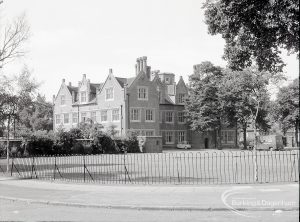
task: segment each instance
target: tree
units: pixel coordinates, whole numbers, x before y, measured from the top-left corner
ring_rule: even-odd
[[[299,116],[299,77],[292,82],[292,83],[287,86],[283,87],[280,88],[278,94],[277,93],[276,105],[274,115],[275,119],[279,121],[281,123],[282,129],[284,133],[289,129],[291,128],[295,128],[295,137],[297,146],[299,146],[299,140],[298,136],[299,132],[299,123],[300,125]]]
[[[222,119],[219,100],[218,95],[218,88],[219,82],[222,77],[222,68],[215,66],[209,62],[204,62],[197,66],[200,73],[196,73],[190,76],[189,81],[189,94],[186,100],[185,113],[188,120],[192,129],[199,132],[204,131],[216,131],[217,142],[216,146],[220,147],[220,141],[221,117]]]
[[[267,0],[263,1],[231,0],[217,0],[215,1],[207,0],[203,7],[205,8],[205,21],[208,26],[208,32],[213,35],[221,34],[226,43],[224,51],[224,57],[228,62],[230,68],[236,70],[241,70],[252,65],[254,59],[260,71],[264,70],[272,72],[282,71],[284,64],[280,56],[281,48],[287,49],[289,53],[298,53],[299,58],[299,0]]]
[[[23,16],[18,17],[12,22],[0,29],[0,67],[13,60],[16,58],[24,56],[27,53],[24,49],[24,44],[29,38],[30,34],[29,27],[26,20],[25,15],[21,15]]]
[[[247,131],[248,124],[251,124],[254,129],[259,128],[264,131],[269,130],[268,110],[269,112],[268,106],[270,101],[267,89],[267,84],[268,86],[270,76],[266,73],[258,71],[254,69],[247,69],[243,71],[235,71],[227,70],[225,75],[221,82],[219,89],[219,97],[222,111],[229,125],[234,125],[237,123],[239,127],[243,129],[243,139],[244,149],[247,149],[246,131]]]

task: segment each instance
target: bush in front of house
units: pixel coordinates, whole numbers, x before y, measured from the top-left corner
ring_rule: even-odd
[[[53,132],[41,131],[40,130],[34,132],[26,138],[23,138],[24,142],[22,147],[21,145],[21,149],[20,153],[24,154],[28,152],[29,155],[49,155],[54,154],[53,148],[54,142]]]

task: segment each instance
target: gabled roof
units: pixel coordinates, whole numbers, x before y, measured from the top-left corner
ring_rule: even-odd
[[[100,87],[104,84],[102,83],[90,83],[90,88],[92,92],[96,92],[98,90],[96,89],[102,88]]]
[[[67,86],[67,87],[71,94],[72,94],[72,91],[78,92],[78,87],[71,86]]]
[[[123,89],[124,87],[124,85],[127,84],[127,79],[126,78],[116,77],[115,78]]]

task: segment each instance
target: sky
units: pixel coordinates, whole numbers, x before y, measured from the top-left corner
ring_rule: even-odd
[[[193,71],[193,65],[210,60],[213,64],[225,67],[227,62],[222,59],[224,42],[220,35],[216,36],[208,35],[207,26],[204,22],[204,12],[202,5],[204,1],[198,0],[89,0],[82,1],[74,0],[4,0],[0,7],[1,26],[11,19],[25,13],[31,30],[31,37],[26,46],[28,53],[25,57],[7,65],[1,71],[8,75],[18,74],[24,65],[30,69],[35,79],[42,83],[40,91],[50,102],[53,95],[57,94],[63,78],[75,85],[82,79],[82,74],[86,74],[89,79],[94,83],[104,82],[111,67],[115,76],[122,77],[133,77],[135,73],[135,67],[136,58],[143,56],[148,56],[148,64],[154,70],[174,73],[178,79],[181,75],[186,82]],[[287,65],[284,71],[290,81],[299,75],[299,62],[294,54],[289,56],[284,52],[283,58]]]

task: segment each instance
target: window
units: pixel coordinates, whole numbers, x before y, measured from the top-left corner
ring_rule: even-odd
[[[145,130],[145,136],[154,136],[154,130]]]
[[[136,108],[132,108],[131,110],[131,114],[130,117],[131,121],[134,121],[139,122],[140,120],[140,110]]]
[[[152,109],[146,109],[146,114],[145,112],[146,116],[145,114],[146,118],[145,120],[148,122],[152,122],[155,121],[154,118],[154,110]]]
[[[68,124],[69,122],[69,114],[67,113],[68,114],[64,114],[64,124]]]
[[[80,93],[81,97],[81,102],[86,102],[86,92],[82,92]]]
[[[119,109],[113,109],[112,112],[112,121],[119,121],[120,117],[119,116]]]
[[[171,123],[173,122],[173,112],[171,111],[167,111],[166,114],[166,122]]]
[[[186,140],[185,137],[185,131],[179,131],[178,134],[178,142],[180,143]]]
[[[109,87],[111,88],[106,88],[105,90],[106,94],[105,98],[107,99],[105,100],[113,100],[114,96],[113,92],[114,94],[113,87]]]
[[[148,100],[148,88],[146,87],[138,87],[138,100]]]
[[[166,83],[169,83],[170,82],[170,78],[168,77],[166,77],[165,80]]]
[[[72,113],[72,122],[74,123],[78,123],[78,113]]]
[[[225,144],[233,144],[234,142],[234,131],[222,131],[221,134],[221,142]]]
[[[55,115],[55,120],[56,124],[60,124],[61,120],[60,118],[60,114],[56,114],[58,115]]]
[[[61,95],[61,105],[65,105],[66,101],[65,99],[65,95]]]
[[[185,121],[184,112],[178,112],[177,115],[178,119],[178,123],[185,123]]]
[[[173,132],[166,132],[165,135],[165,143],[168,144],[173,144],[174,143],[173,138]]]
[[[87,113],[86,112],[82,112],[81,115],[81,122],[85,122],[87,118]]]
[[[178,103],[184,103],[185,101],[185,94],[180,93],[178,96]]]
[[[96,123],[96,111],[92,111],[91,114],[91,119],[93,123]]]
[[[106,122],[107,120],[107,110],[102,110],[101,113],[101,122]]]

